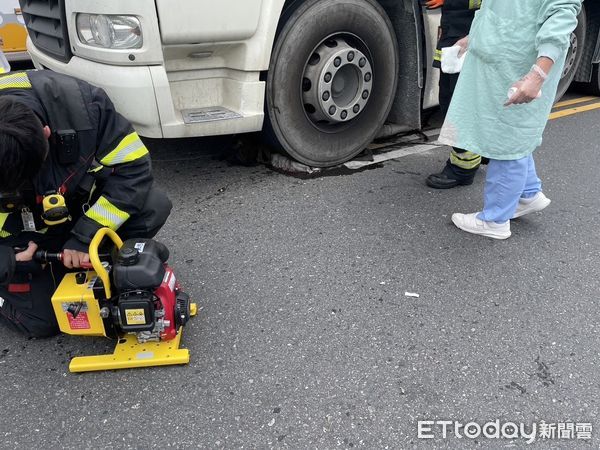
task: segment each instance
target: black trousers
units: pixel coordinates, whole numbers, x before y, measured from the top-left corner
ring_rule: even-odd
[[[447,74],[440,71],[439,92],[439,98],[440,108],[444,117],[445,117],[448,111],[459,76],[459,74]],[[460,167],[452,163],[451,159],[448,159],[443,172],[451,178],[465,180],[472,180],[479,166],[471,169]],[[459,156],[467,152],[467,150],[453,147],[453,152]]]
[[[43,269],[40,265],[30,264],[27,270],[16,273],[9,286],[4,287],[0,286],[0,324],[5,325],[12,329],[32,337],[48,337],[58,334],[59,330],[51,303],[51,298],[58,285],[66,272],[64,266],[57,264],[48,264]],[[149,193],[144,207],[139,215],[133,216],[118,230],[118,234],[124,240],[135,238],[151,238],[155,236],[166,221],[172,208],[172,203],[162,191],[153,188]],[[65,241],[71,236],[65,236]]]
[[[440,108],[443,116],[445,117],[448,111],[453,95],[459,76],[459,74],[446,74],[440,70],[439,91],[439,98]]]

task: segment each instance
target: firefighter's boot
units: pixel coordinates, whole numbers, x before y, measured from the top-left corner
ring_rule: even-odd
[[[442,172],[430,175],[426,180],[426,184],[431,187],[437,189],[448,189],[460,186],[472,185],[477,170],[481,164],[481,156],[474,154],[474,153],[458,149],[453,149],[451,153],[450,158],[447,162]]]

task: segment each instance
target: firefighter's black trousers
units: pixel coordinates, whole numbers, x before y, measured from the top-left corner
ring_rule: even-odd
[[[59,330],[50,300],[53,294],[65,273],[66,269],[61,264],[48,264],[42,269],[40,265],[29,273],[16,273],[8,287],[0,286],[0,323],[31,337],[48,337],[58,334]],[[154,188],[149,193],[144,207],[139,215],[131,217],[118,231],[119,236],[124,240],[134,238],[151,238],[155,236],[166,221],[173,206],[167,196],[162,192]],[[65,236],[65,241],[71,236]]]
[[[451,157],[447,162],[443,172],[451,178],[463,181],[472,180],[481,162],[481,157],[472,153],[467,150],[454,147],[452,151]],[[439,96],[440,109],[445,118],[460,74],[447,74],[440,71]]]

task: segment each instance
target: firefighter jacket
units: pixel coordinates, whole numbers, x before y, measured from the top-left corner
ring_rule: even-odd
[[[482,0],[445,0],[442,9],[442,14],[437,47],[435,52],[433,66],[439,68],[441,67],[441,49],[452,46],[460,39],[468,35],[474,18],[475,13],[481,6]]]
[[[99,228],[106,227],[116,230],[142,210],[153,181],[149,152],[129,122],[117,112],[104,91],[80,80],[49,71],[28,71],[0,75],[0,96],[11,95],[16,97],[36,113],[43,125],[49,126],[52,132],[49,154],[36,179],[32,180],[27,205],[35,222],[35,232],[26,229],[22,213],[0,214],[0,250],[8,251],[14,246],[26,246],[28,241],[43,242],[50,236],[61,238],[61,245],[65,248],[87,252],[90,241]],[[72,220],[61,225],[49,226],[41,219],[43,196],[54,193],[63,194]],[[0,255],[0,261],[9,264],[14,257]]]

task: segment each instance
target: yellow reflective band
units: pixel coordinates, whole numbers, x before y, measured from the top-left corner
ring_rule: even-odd
[[[458,158],[464,160],[470,160],[481,157],[481,156],[473,152],[468,151],[458,152],[454,149],[450,152]]]
[[[462,153],[458,153],[452,149],[450,157],[451,164],[457,167],[468,170],[477,168],[481,163],[481,156],[469,151]]]
[[[5,238],[10,237],[10,233],[7,232],[2,229],[10,213],[0,213],[0,238]]]
[[[95,204],[86,212],[86,216],[103,226],[116,231],[124,223],[129,219],[130,215],[126,212],[121,210],[114,205],[103,196],[101,196]]]
[[[469,0],[469,9],[479,9],[481,6],[482,0]]]
[[[440,49],[436,49],[435,51],[434,58],[435,61],[441,61],[442,51]]]
[[[13,73],[6,75],[0,77],[0,90],[7,89],[26,89],[32,87],[28,77],[26,73],[22,72],[18,73]]]
[[[0,67],[0,74],[2,74],[6,73],[6,69],[5,71],[4,67]]]
[[[111,166],[131,162],[143,157],[148,154],[148,150],[140,139],[137,133],[133,132],[125,137],[118,145],[118,146],[102,159],[100,163],[105,166]]]

